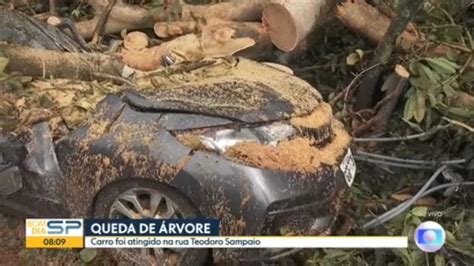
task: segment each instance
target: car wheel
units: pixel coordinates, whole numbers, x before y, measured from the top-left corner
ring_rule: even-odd
[[[186,198],[166,185],[150,180],[128,180],[107,186],[97,195],[94,205],[93,214],[94,218],[125,219],[140,219],[144,218],[159,219],[188,218],[197,217],[199,213]],[[204,265],[210,251],[205,249],[156,249],[114,249],[112,250],[119,259],[128,262],[140,265]]]

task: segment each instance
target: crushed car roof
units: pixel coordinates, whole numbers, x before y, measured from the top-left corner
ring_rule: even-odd
[[[243,58],[235,58],[231,60],[221,59],[197,62],[202,65],[191,69],[189,65],[178,65],[171,68],[157,72],[138,82],[140,89],[128,92],[125,96],[131,104],[142,109],[151,109],[204,114],[252,123],[279,120],[307,114],[313,110],[323,101],[319,92],[309,84],[301,79],[287,73],[274,67]]]

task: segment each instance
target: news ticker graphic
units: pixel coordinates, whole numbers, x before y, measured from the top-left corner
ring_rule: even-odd
[[[333,236],[212,236],[208,237],[85,237],[85,248],[408,248],[408,241],[407,237],[387,237],[383,236],[379,237]]]
[[[219,236],[219,220],[211,219],[129,220],[79,219],[26,219],[26,248],[33,248],[408,248],[408,240],[407,236]]]

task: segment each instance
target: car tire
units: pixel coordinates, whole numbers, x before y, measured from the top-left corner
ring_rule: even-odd
[[[93,210],[92,214],[94,218],[115,218],[110,216],[112,212],[112,206],[118,200],[120,196],[129,191],[139,191],[140,189],[161,194],[173,203],[176,209],[180,214],[179,218],[191,218],[199,216],[199,211],[192,205],[188,199],[167,185],[152,180],[140,179],[130,179],[125,181],[121,181],[107,186],[101,190],[95,198]],[[153,249],[145,249],[141,250],[133,249],[110,249],[120,261],[141,265],[205,265],[208,261],[210,250],[206,249],[186,249],[179,253],[179,257],[172,259],[166,257],[165,262],[159,261],[155,258],[150,256],[144,256],[144,252]]]

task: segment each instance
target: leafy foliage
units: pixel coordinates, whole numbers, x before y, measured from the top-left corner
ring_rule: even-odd
[[[458,81],[458,71],[461,67],[455,63],[444,58],[423,58],[423,59],[412,62],[409,68],[412,75],[410,79],[411,88],[407,93],[408,98],[405,104],[404,117],[407,121],[413,119],[420,124],[425,118],[429,120],[427,125],[431,125],[431,111],[429,108],[443,112],[443,106],[445,106],[446,99],[455,96],[460,85]]]

